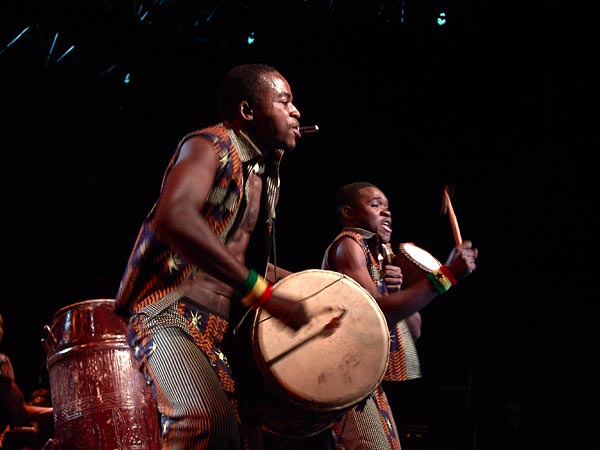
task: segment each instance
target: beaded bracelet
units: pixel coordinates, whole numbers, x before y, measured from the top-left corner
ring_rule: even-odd
[[[243,305],[256,309],[265,304],[272,294],[272,284],[263,277],[259,275],[252,269],[250,269],[248,277],[234,295],[239,298],[240,298]]]
[[[442,294],[450,289],[450,287],[456,284],[456,279],[450,271],[445,265],[441,265],[440,268],[427,273],[427,277],[432,283],[435,289],[441,294]]]

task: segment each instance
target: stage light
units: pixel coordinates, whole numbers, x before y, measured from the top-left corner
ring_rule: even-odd
[[[442,26],[446,24],[447,23],[446,14],[443,12],[441,12],[438,16],[437,20],[437,24],[440,26]]]
[[[255,33],[253,32],[251,32],[247,38],[247,44],[250,45],[254,43],[255,41]]]

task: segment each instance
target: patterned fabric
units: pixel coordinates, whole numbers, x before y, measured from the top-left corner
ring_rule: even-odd
[[[220,383],[224,390],[231,393],[235,392],[235,383],[226,357],[222,351],[224,336],[229,324],[226,320],[215,315],[183,302],[179,302],[178,311],[181,316],[184,317],[190,333],[194,339],[194,341],[207,357],[209,361],[220,381]]]
[[[348,237],[354,240],[360,245],[365,257],[367,268],[378,293],[381,295],[387,294],[387,289],[383,279],[383,269],[378,257],[380,255],[374,255],[368,245],[370,240],[377,239],[376,234],[363,229],[346,227],[338,235],[328,247],[325,252],[322,263],[322,269],[331,270],[335,270],[329,263],[329,256],[330,250],[341,238]]]
[[[383,388],[379,386],[366,400],[347,413],[333,425],[333,431],[336,450],[363,450],[367,449],[378,450],[388,449],[393,450],[401,450],[398,432],[388,400]]]
[[[178,159],[183,144],[189,139],[195,136],[208,137],[213,143],[213,148],[219,160],[220,164],[215,182],[209,194],[206,205],[201,213],[205,217],[217,236],[225,243],[235,233],[237,224],[236,217],[242,216],[246,205],[244,187],[246,176],[254,168],[261,156],[261,152],[244,134],[235,132],[221,124],[193,132],[185,136],[180,142],[164,174],[162,185]],[[152,226],[154,206],[142,226],[131,254],[116,297],[118,308],[123,311],[136,312],[168,295],[188,279],[193,272],[199,269],[191,265],[160,240]],[[267,185],[279,186],[279,156],[271,163],[272,167],[268,172],[275,181],[267,179]],[[279,191],[271,189],[268,195],[276,199]]]
[[[132,314],[128,328],[130,345],[134,350],[144,376],[152,386],[162,420],[163,450],[172,449],[198,450],[207,448],[229,450],[239,449],[250,450],[261,448],[260,432],[241,421],[239,385],[235,381],[223,349],[223,339],[229,327],[228,320],[191,305],[183,295],[186,283],[201,275],[201,269],[185,260],[160,240],[152,226],[154,206],[143,223],[131,254],[117,294],[117,304],[120,311]],[[218,125],[187,134],[180,142],[164,174],[161,191],[169,174],[176,163],[185,142],[196,135],[209,138],[220,163],[213,185],[201,214],[222,242],[226,245],[237,231],[247,206],[249,193],[247,180],[252,172],[263,174],[263,205],[267,210],[266,219],[270,223],[275,217],[274,209],[279,193],[279,164],[282,152],[275,152],[274,157],[264,158],[257,146],[244,133]]]
[[[420,363],[414,339],[406,321],[402,320],[394,325],[394,330],[390,332],[391,341],[389,358],[388,363],[384,377],[384,381],[403,381],[421,378],[421,370]]]
[[[404,381],[421,377],[421,370],[415,343],[406,322],[402,320],[394,325],[390,332],[390,356],[384,377],[385,381]],[[369,246],[369,241],[377,238],[375,234],[364,229],[346,227],[336,237],[326,250],[322,264],[322,269],[333,270],[328,260],[330,250],[341,238],[348,237],[356,241],[362,248],[369,272],[379,294],[383,295],[387,294],[387,289],[383,280],[383,270],[379,257],[380,253],[374,255]]]
[[[332,427],[335,440],[336,450],[400,450],[401,446],[396,426],[389,403],[381,385],[379,385],[370,397],[345,413]],[[390,347],[390,355],[384,378],[388,381],[402,381],[421,377],[419,360],[414,340],[406,323],[404,319],[394,325],[390,333],[391,340]],[[362,248],[367,266],[373,282],[380,295],[387,295],[387,290],[383,278],[384,273],[380,257],[382,253],[382,244],[372,246],[380,251],[375,255],[368,243],[378,239],[376,234],[363,229],[347,227],[343,229],[327,248],[322,263],[322,269],[335,270],[329,262],[329,254],[334,245],[342,238],[348,237],[356,241]]]
[[[132,315],[128,329],[128,340],[148,384],[152,386],[161,418],[162,438],[162,449],[192,450],[209,449],[233,450],[238,449],[252,450],[261,448],[260,431],[242,426],[238,409],[238,394],[228,361],[221,349],[223,338],[228,328],[228,322],[208,311],[180,301],[155,314],[148,314],[148,310]]]

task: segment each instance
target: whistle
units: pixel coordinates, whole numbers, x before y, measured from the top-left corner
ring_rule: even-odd
[[[310,125],[312,126],[307,126],[299,127],[300,134],[313,133],[320,131],[318,125]]]

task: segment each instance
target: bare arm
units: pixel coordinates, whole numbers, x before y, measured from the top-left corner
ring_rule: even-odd
[[[0,405],[7,411],[9,416],[15,420],[25,419],[35,421],[42,422],[51,421],[53,418],[53,409],[50,407],[43,407],[31,405],[27,403],[21,391],[13,379],[6,378],[0,378]]]
[[[243,255],[234,255],[220,240],[201,214],[218,169],[218,162],[210,141],[202,137],[195,137],[188,140],[182,147],[180,156],[165,181],[161,195],[157,203],[153,220],[159,237],[171,245],[185,258],[216,278],[235,288],[239,287],[248,278],[249,270],[243,263]],[[309,321],[303,305],[293,300],[284,298],[274,294],[264,306],[267,311],[296,330]]]
[[[362,250],[359,244],[348,237],[340,240],[329,256],[330,263],[334,269],[351,277],[364,286],[376,300],[389,323],[399,322],[404,319],[412,320],[408,327],[420,325],[420,316],[414,316],[440,294],[426,276],[418,280],[412,285],[403,289],[390,291],[388,295],[380,296],[372,282]],[[471,241],[466,241],[453,249],[448,259],[448,266],[458,281],[475,270],[475,259],[477,255],[477,249],[471,249]],[[412,333],[418,336],[420,332],[411,329]]]
[[[347,275],[352,278],[364,287],[376,300],[389,323],[396,323],[417,312],[436,296],[437,292],[427,279],[420,287],[409,290],[393,290],[387,295],[382,296],[378,293],[370,275],[362,248],[357,242],[349,238],[342,238],[331,252],[329,256],[329,261],[334,270]],[[399,271],[399,267],[393,266]]]
[[[379,295],[371,277],[365,260],[365,256],[361,247],[356,241],[351,238],[345,237],[339,240],[330,250],[328,257],[328,261],[331,268],[336,271],[346,275],[358,282],[363,287],[377,300]]]
[[[400,291],[392,292],[387,296],[377,300],[383,312],[387,315],[389,314],[388,319],[399,320],[404,319],[420,311],[434,299],[439,294],[428,279],[424,277],[412,285]],[[447,260],[446,265],[458,282],[471,273],[476,269],[475,261],[478,254],[478,249],[472,247],[471,241],[466,240],[454,247],[450,253]]]
[[[422,321],[420,313],[416,312],[408,316],[404,319],[410,331],[412,336],[415,341],[421,336],[421,327]]]
[[[167,177],[160,197],[157,204],[153,220],[159,237],[177,249],[180,254],[210,274],[230,285],[235,286],[241,285],[248,275],[248,269],[234,257],[216,235],[201,214],[218,169],[218,162],[210,141],[203,137],[195,137],[188,140],[183,146],[178,160]]]

